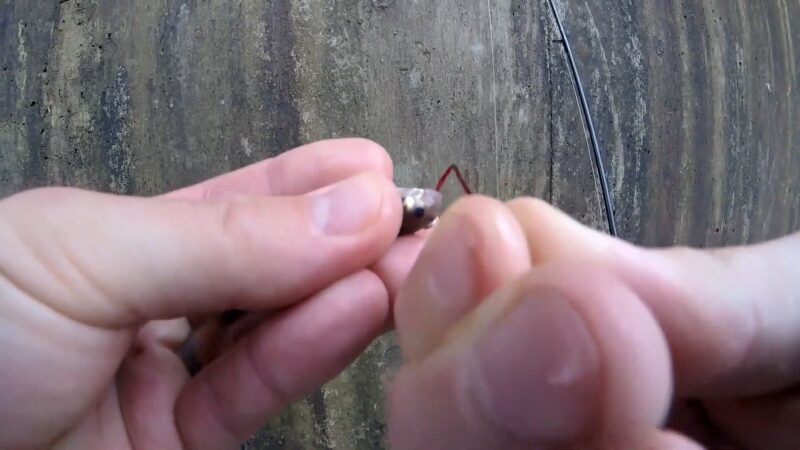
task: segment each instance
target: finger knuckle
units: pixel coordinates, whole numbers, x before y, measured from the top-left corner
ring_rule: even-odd
[[[221,203],[219,207],[218,218],[219,227],[221,236],[225,237],[235,242],[239,242],[246,248],[250,247],[255,234],[256,224],[258,221],[258,215],[253,203],[239,200],[229,200]]]
[[[258,348],[258,340],[252,336],[244,343],[245,355],[245,359],[251,372],[262,388],[262,395],[274,404],[281,406],[287,404],[294,399],[296,393],[291,381],[291,376],[276,366],[264,367],[261,361],[263,361],[261,349]],[[271,357],[271,361],[291,361],[293,355],[286,354],[282,355],[274,351]]]
[[[393,171],[393,163],[389,154],[385,148],[376,142],[363,138],[353,138],[353,146],[354,150],[360,153],[359,159],[366,162],[369,166],[384,174],[391,175]]]
[[[540,199],[532,197],[520,197],[509,202],[509,207],[514,211],[518,211],[530,217],[538,217],[545,213],[553,207],[546,202]]]
[[[42,187],[21,192],[0,200],[0,205],[9,208],[21,208],[25,210],[33,206],[37,208],[44,208],[55,207],[64,203],[64,201],[71,198],[80,193],[77,189],[72,188],[54,187]]]
[[[487,213],[493,213],[505,209],[503,203],[496,199],[481,195],[474,194],[467,196],[463,196],[456,201],[451,208],[453,211],[460,212],[474,212],[479,211]]]

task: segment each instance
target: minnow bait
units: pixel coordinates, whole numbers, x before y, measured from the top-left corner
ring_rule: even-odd
[[[455,173],[462,188],[467,195],[472,193],[459,169],[453,164],[448,167],[439,179],[434,189],[414,188],[398,188],[403,206],[403,218],[400,235],[406,235],[415,233],[420,230],[432,228],[437,223],[443,207],[443,197],[440,191],[446,180],[451,173]]]
[[[435,225],[442,210],[443,198],[441,193],[437,190],[417,188],[398,188],[401,197],[403,209],[403,217],[400,235],[414,234],[418,231],[431,228]]]

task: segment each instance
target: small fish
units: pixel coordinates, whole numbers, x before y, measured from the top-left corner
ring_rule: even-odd
[[[428,229],[434,226],[438,220],[439,216],[442,212],[443,200],[442,194],[436,190],[417,188],[398,188],[403,206],[403,217],[400,235],[405,235],[412,234],[424,229]]]

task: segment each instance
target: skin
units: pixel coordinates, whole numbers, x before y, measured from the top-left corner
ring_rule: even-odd
[[[504,203],[479,196],[466,197],[448,210],[432,233],[397,239],[401,214],[388,154],[373,142],[350,139],[315,143],[218,178],[156,198],[117,197],[69,189],[40,189],[0,200],[0,340],[5,350],[0,372],[0,424],[0,448],[234,448],[290,402],[336,375],[376,337],[394,325],[406,362],[391,384],[387,412],[393,449],[501,449],[530,448],[673,449],[719,448],[725,441],[756,450],[800,447],[796,388],[800,373],[800,235],[754,246],[707,251],[680,248],[641,249],[584,227],[535,198]],[[203,366],[191,377],[176,351],[191,337]],[[237,322],[220,319],[231,308],[250,311]]]
[[[423,237],[397,238],[402,216],[389,158],[384,149],[369,141],[350,139],[315,143],[249,167],[158,198],[126,198],[68,189],[43,189],[18,194],[0,202],[0,338],[4,348],[0,382],[0,448],[28,449],[41,448],[72,449],[235,448],[290,402],[336,375],[390,324],[390,302],[423,243]],[[205,366],[191,379],[176,351],[194,329]],[[231,309],[254,311],[246,327],[219,328],[218,314]],[[338,190],[340,198],[325,197]]]
[[[474,195],[458,202],[443,216],[399,294],[394,309],[398,337],[407,362],[393,383],[389,405],[390,438],[395,448],[527,449],[532,448],[663,449],[733,448],[776,449],[800,448],[797,387],[800,371],[800,234],[753,246],[702,251],[684,248],[643,249],[587,228],[540,200],[523,198],[506,203]]]

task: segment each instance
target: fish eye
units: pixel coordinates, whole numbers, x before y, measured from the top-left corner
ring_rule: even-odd
[[[414,209],[413,213],[415,217],[420,218],[424,217],[425,213],[425,212],[424,208],[420,207],[418,207]]]

